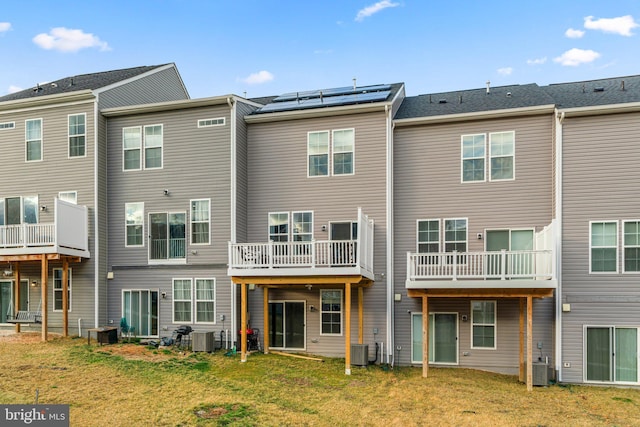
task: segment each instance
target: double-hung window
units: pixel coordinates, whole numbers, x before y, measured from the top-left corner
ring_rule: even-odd
[[[489,134],[491,180],[509,180],[514,178],[515,132],[510,131],[508,132],[498,132]]]
[[[86,113],[81,113],[83,114],[68,115],[68,127],[69,157],[84,157],[86,154]]]
[[[590,271],[593,273],[618,273],[618,267],[617,251],[618,244],[617,232],[618,221],[603,221],[599,222],[593,221],[590,224]]]
[[[159,124],[157,125],[138,126],[123,128],[123,170],[156,169],[163,168],[163,125]]]
[[[144,207],[144,202],[136,202],[134,203],[126,203],[125,206],[126,228],[126,239],[125,246],[129,247],[134,246],[144,246],[144,223],[143,219]]]
[[[476,134],[472,135],[463,135],[461,140],[462,152],[462,182],[478,182],[485,181],[485,134]]]
[[[31,119],[25,121],[25,136],[26,142],[25,155],[26,161],[41,161],[43,158],[42,152],[43,138],[42,119]]]
[[[195,323],[215,323],[215,279],[201,279],[195,278],[196,289],[195,292],[196,316]]]
[[[63,270],[58,268],[53,270],[54,275],[53,286],[53,296],[54,302],[53,311],[63,311]],[[67,286],[67,291],[68,311],[71,311],[71,299],[72,291],[71,293],[72,283],[72,269],[68,269]]]
[[[191,200],[191,244],[210,244],[210,214],[211,206],[210,199],[201,199],[197,200]]]
[[[624,272],[640,272],[640,221],[633,220],[635,221],[623,221],[623,228],[624,232],[623,241],[624,249],[623,253],[624,259]]]
[[[292,241],[311,241],[313,234],[313,216],[312,212],[292,212]]]
[[[479,301],[471,301],[472,339],[472,348],[479,348],[496,349],[496,301],[491,301],[481,300]]]
[[[269,240],[276,242],[285,242],[289,240],[289,212],[278,212],[276,213],[269,213]]]
[[[192,323],[192,279],[173,279],[173,323],[178,323],[183,322],[188,323]]]
[[[215,323],[215,279],[211,278],[177,278],[173,280],[173,322],[178,323],[182,322],[187,323]],[[193,287],[195,282],[195,290]]]
[[[440,253],[440,219],[435,219],[433,220],[417,220],[417,249],[419,253]]]
[[[342,335],[342,290],[320,290],[321,302],[321,335]]]
[[[355,160],[354,156],[355,146],[355,129],[341,129],[339,130],[310,132],[308,134],[307,149],[308,165],[307,169],[309,177],[335,175],[350,175],[354,174],[355,168]]]
[[[467,252],[467,219],[444,219],[444,248],[445,252],[451,252],[456,251],[459,253]],[[466,256],[458,255],[456,262],[458,264],[466,264]],[[447,263],[453,263],[453,257],[447,257]]]

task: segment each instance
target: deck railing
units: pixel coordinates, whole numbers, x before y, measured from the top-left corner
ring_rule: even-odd
[[[471,252],[421,253],[407,253],[407,279],[413,281],[418,280],[441,279],[447,280],[468,279],[498,279],[502,280],[515,279],[545,280],[553,278],[553,269],[552,250],[536,250]]]
[[[0,247],[5,248],[33,247],[38,246],[47,246],[55,244],[55,224],[49,223],[43,224],[25,224],[0,226]]]

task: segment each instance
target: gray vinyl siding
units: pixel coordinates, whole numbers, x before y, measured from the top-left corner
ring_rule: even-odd
[[[94,269],[96,264],[95,253],[94,155],[95,151],[94,124],[94,103],[89,101],[81,104],[43,108],[14,112],[10,111],[0,114],[0,121],[15,121],[15,129],[0,131],[0,144],[3,148],[3,159],[5,163],[0,174],[0,197],[8,197],[38,195],[38,204],[48,206],[47,211],[38,211],[40,223],[55,222],[54,198],[62,191],[77,191],[77,203],[88,207],[89,250],[92,258],[84,259],[79,263],[69,263],[73,271],[72,284],[72,308],[69,314],[69,323],[71,334],[77,326],[78,318],[82,319],[83,327],[92,327],[94,323]],[[68,158],[68,115],[86,113],[86,157]],[[43,140],[42,144],[43,162],[25,162],[25,120],[42,118]],[[62,268],[62,261],[49,261],[49,295],[49,325],[52,331],[58,331],[62,324],[61,312],[53,312],[53,268]],[[40,282],[40,264],[35,263],[21,263],[23,278],[36,279]],[[40,300],[40,288],[36,288],[31,298],[31,308],[35,310]]]
[[[407,252],[417,252],[416,220],[440,219],[442,228],[444,219],[468,218],[468,251],[484,251],[486,229],[504,229],[533,228],[538,231],[552,222],[552,115],[525,117],[406,127],[396,127],[394,138],[394,234],[395,292],[402,295],[401,301],[395,303],[395,344],[409,349],[411,344],[409,312],[421,312],[421,300],[407,297],[405,285]],[[474,183],[461,183],[461,135],[515,130],[515,180]],[[518,346],[499,344],[513,340],[512,331],[518,332],[518,305],[516,301],[502,300],[497,305],[506,309],[507,317],[500,322],[497,339],[498,347],[486,360],[481,359],[477,351],[473,352],[474,357],[461,358],[461,364],[501,371],[514,369],[518,363]],[[552,356],[553,299],[535,300],[534,342],[543,341],[547,355]],[[465,311],[469,310],[468,298],[461,301],[430,298],[430,310],[440,304],[461,304]],[[400,364],[409,363],[410,351],[400,353]],[[470,344],[462,335],[461,350]],[[482,233],[483,239],[477,239],[477,233]]]
[[[97,263],[96,267],[97,271],[97,276],[98,304],[98,326],[106,324],[107,312],[107,264],[108,258],[107,254],[108,248],[107,208],[108,204],[107,195],[107,146],[106,142],[107,138],[106,120],[103,116],[98,115],[97,121],[98,125],[97,127],[98,141],[102,141],[97,147],[97,198],[96,215],[98,222],[98,227],[96,232],[98,236],[97,253],[96,252]]]
[[[236,102],[236,181],[237,185],[236,192],[237,203],[236,210],[236,227],[237,233],[236,240],[239,242],[247,242],[247,207],[248,201],[247,197],[248,189],[248,170],[248,153],[247,149],[248,131],[246,123],[243,118],[256,108],[241,102]]]
[[[640,138],[640,113],[582,117],[567,117],[563,124],[563,259],[562,302],[570,304],[571,311],[562,313],[562,362],[571,364],[569,368],[563,368],[562,381],[567,382],[583,382],[584,326],[640,326],[640,289],[638,285],[639,273],[623,273],[623,247],[622,220],[640,220],[640,201],[637,196],[637,184],[640,179],[638,142]],[[589,274],[589,247],[590,221],[610,221],[618,221],[619,248],[618,253],[618,273]]]
[[[117,86],[100,93],[99,98],[99,105],[101,110],[103,109],[124,106],[177,100],[190,99],[185,89],[175,67],[171,67]]]
[[[386,331],[386,282],[382,274],[386,269],[386,119],[384,112],[297,120],[249,125],[248,172],[248,242],[268,242],[268,212],[313,211],[313,237],[318,240],[329,240],[329,221],[356,221],[358,206],[374,221],[374,270],[377,274],[375,283],[369,288],[364,289],[364,320],[365,342],[369,344],[371,358],[374,353],[372,329],[378,328],[377,341],[383,341]],[[355,175],[307,178],[307,133],[311,131],[350,129],[355,129]],[[344,356],[344,337],[318,337],[320,327],[312,322],[307,324],[307,349],[313,353],[334,356]],[[252,325],[258,327],[263,324],[262,295],[260,289],[249,295],[249,308]],[[278,290],[281,299],[298,299],[299,291]],[[304,298],[308,304],[318,305],[319,292],[315,289]],[[357,311],[352,315],[352,337],[357,337]],[[357,290],[352,292],[353,305],[357,308]],[[322,231],[323,224],[327,226],[326,231]],[[317,338],[317,343],[310,341]]]
[[[216,277],[218,293],[228,286],[226,271],[231,222],[230,190],[231,162],[229,106],[224,105],[109,118],[107,126],[108,162],[109,269],[114,272],[114,279],[109,281],[109,319],[118,319],[121,315],[121,292],[123,288],[134,289],[161,289],[171,296],[171,278],[192,277]],[[186,216],[186,264],[159,265],[149,265],[148,258],[149,212],[184,212]],[[122,171],[122,128],[132,126],[141,126],[163,124],[163,168],[137,171]],[[211,209],[210,244],[190,244],[190,201],[194,199],[211,199]],[[144,202],[144,247],[125,247],[125,203]],[[197,120],[224,116],[225,126],[197,128]],[[230,316],[230,296],[223,292],[217,302],[218,309]],[[169,190],[169,195],[164,195],[164,189]]]

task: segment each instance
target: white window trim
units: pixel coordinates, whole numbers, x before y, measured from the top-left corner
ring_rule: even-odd
[[[607,381],[587,380],[587,328],[607,328],[613,331],[615,335],[615,329],[631,329],[635,328],[637,333],[637,342],[640,349],[640,325],[609,325],[585,324],[583,327],[583,342],[584,344],[582,349],[583,357],[582,365],[583,375],[582,375],[584,383],[593,384],[599,384],[606,385],[604,384],[621,385],[636,385],[640,384],[640,358],[637,359],[638,380],[637,382],[615,381]],[[615,364],[615,354],[610,362]]]
[[[277,211],[275,212],[270,212],[268,213],[267,222],[267,241],[271,241],[270,225],[270,219],[271,215],[275,215],[286,214],[287,216],[287,242],[291,242],[291,216],[290,212],[286,211]],[[277,234],[280,235],[282,234]]]
[[[125,247],[129,247],[136,248],[145,247],[145,239],[146,241],[145,229],[144,202],[126,202],[125,205],[125,234],[124,232]],[[126,215],[127,215],[127,205],[131,205],[134,204],[141,204],[142,208],[142,244],[138,245],[128,245],[128,238],[127,227],[128,227]],[[137,225],[136,223],[131,225]]]
[[[331,136],[332,134],[330,130],[320,130],[316,131],[311,131],[307,132],[307,147],[306,166],[307,178],[319,178],[331,176],[331,169],[332,165],[331,160],[331,143],[332,145]],[[320,133],[326,133],[328,141],[327,142],[327,149],[326,153],[327,159],[327,174],[323,175],[310,175],[309,161],[311,154],[309,150],[309,138],[311,134],[318,134]]]
[[[493,182],[510,181],[514,181],[516,177],[516,143],[515,130],[508,131],[490,132],[488,136],[487,146],[488,156],[488,162],[487,160],[489,170],[488,179]],[[513,134],[513,153],[511,157],[513,158],[513,174],[512,178],[502,179],[491,179],[492,173],[491,161],[493,157],[510,157],[508,156],[493,156],[491,148],[491,141],[492,135],[501,134],[505,134],[509,133]],[[486,176],[486,170],[485,173]]]
[[[0,131],[5,130],[14,130],[15,128],[15,122],[3,122],[1,123],[0,124]]]
[[[498,312],[497,300],[487,300],[475,299],[470,301],[470,349],[487,350],[497,350],[498,332],[497,333],[498,326]],[[473,302],[492,302],[494,305],[494,324],[479,323],[476,325],[473,318]],[[474,346],[473,333],[473,326],[493,326],[494,330],[494,347],[478,347]]]
[[[139,171],[143,169],[142,168],[144,160],[143,155],[144,155],[143,148],[143,131],[142,126],[129,126],[122,128],[122,170],[125,172]],[[126,160],[125,155],[126,151],[132,151],[136,149],[131,148],[127,149],[125,146],[125,131],[129,129],[138,129],[140,133],[140,144],[138,148],[137,148],[140,152],[140,157],[139,164],[138,168],[126,169]]]
[[[202,119],[198,119],[197,122],[197,128],[217,127],[224,126],[225,126],[226,122],[226,118],[224,117],[218,117],[216,118]],[[221,123],[215,123],[213,122],[218,122],[221,121]],[[210,122],[212,123],[207,123]]]
[[[308,235],[310,234],[311,238],[310,238],[309,242],[314,240],[314,211],[292,211],[289,217],[290,224],[289,229],[291,237],[290,241],[294,243],[294,236],[299,235]],[[310,233],[296,233],[294,231],[294,214],[304,214],[309,212],[311,215],[311,229]]]
[[[463,241],[450,241],[446,240],[446,221],[453,221],[464,220],[466,224],[466,235],[465,244],[466,248],[465,252],[469,252],[469,222],[468,218],[462,217],[456,218],[443,218],[441,223],[442,225],[442,244],[441,248],[443,253],[446,253],[446,243],[460,243]],[[449,253],[453,253],[452,251]]]
[[[211,231],[211,198],[205,198],[201,199],[190,199],[190,211],[189,224],[190,228],[189,233],[190,238],[189,239],[191,245],[198,246],[204,246],[212,244]],[[193,202],[200,202],[205,200],[208,204],[208,219],[206,222],[208,225],[208,241],[204,243],[193,243],[193,225],[196,223],[205,223],[205,221],[201,221],[195,222],[193,219],[193,213],[192,206]]]
[[[443,240],[444,236],[442,235],[443,225],[443,220],[440,218],[434,218],[430,219],[416,219],[416,253],[420,253],[419,248],[420,243],[427,243],[427,242],[420,242],[419,237],[419,224],[422,222],[429,222],[438,221],[438,239],[437,243],[438,245],[438,249],[437,253],[442,252],[443,244]],[[468,228],[468,223],[467,226]],[[433,242],[428,242],[429,243]]]
[[[67,155],[69,159],[82,158],[87,157],[87,118],[86,113],[79,113],[75,114],[69,114],[67,117],[67,130],[68,134],[67,139]],[[71,135],[69,132],[70,123],[69,123],[71,116],[84,116],[84,124],[85,132],[82,134]],[[71,137],[77,137],[82,135],[84,138],[84,155],[80,156],[71,156],[70,149],[70,143]]]
[[[25,138],[24,142],[25,154],[25,162],[31,163],[34,162],[42,162],[44,159],[44,122],[43,118],[35,118],[31,119],[25,119]],[[27,157],[27,144],[29,140],[27,138],[27,130],[28,132],[27,122],[31,121],[40,121],[40,130],[41,128],[40,140],[41,148],[40,146],[41,155],[40,159],[36,160],[29,160]]]
[[[58,192],[58,199],[69,202],[70,203],[77,204],[77,202],[78,192],[74,190],[75,191],[62,191]],[[73,195],[75,201],[71,201],[63,199],[63,194]]]
[[[212,277],[204,278],[206,277],[196,277],[193,281],[193,288],[192,292],[193,300],[193,319],[195,324],[202,324],[215,325],[217,322],[217,286],[216,279]],[[197,302],[213,302],[213,322],[201,322],[197,320]],[[213,300],[199,300],[197,297],[197,284],[199,280],[213,281]]]
[[[589,236],[589,245],[588,250],[589,254],[588,261],[589,274],[599,275],[614,274],[618,274],[620,270],[619,263],[620,265],[620,253],[619,255],[620,240],[619,236],[620,232],[619,221],[617,220],[594,220],[589,222],[588,234]],[[596,272],[592,271],[592,248],[593,250],[592,241],[592,224],[596,223],[616,223],[616,243],[615,247],[616,251],[616,271]],[[611,248],[611,246],[602,246],[602,248]]]
[[[164,128],[163,124],[158,123],[160,124],[144,125],[142,137],[142,141],[143,149],[141,154],[141,158],[142,168],[145,170],[159,170],[164,168]],[[161,145],[158,147],[147,147],[146,129],[149,128],[156,127],[159,126],[161,130]],[[146,152],[147,148],[151,149],[160,148],[160,154],[161,152],[160,161],[160,166],[156,167],[147,167],[146,162]]]
[[[356,137],[355,132],[355,128],[346,128],[344,129],[335,129],[331,131],[330,152],[330,160],[329,164],[331,176],[346,176],[355,175],[356,166],[355,143],[355,139]],[[352,153],[352,173],[334,174],[334,155],[343,153]],[[342,151],[336,152],[334,142],[336,141],[334,136],[336,132],[340,132],[342,131],[353,131],[353,136],[352,151]]]
[[[626,271],[626,258],[625,249],[628,247],[625,243],[625,225],[628,221],[632,223],[635,222],[640,223],[640,219],[632,220],[634,219],[628,219],[626,220],[622,220],[622,225],[620,231],[621,236],[620,238],[621,254],[622,273],[624,274],[635,275],[640,274],[640,271]],[[640,245],[636,246],[628,246],[631,248],[640,248]]]
[[[60,282],[62,282],[62,278],[63,270],[62,268],[54,268],[53,270],[52,287],[53,291],[52,306],[52,311],[57,312],[63,312],[63,309],[56,309],[55,306],[56,297],[56,293],[62,293],[62,288],[56,288],[56,284],[55,273],[56,271],[60,271],[60,278],[61,276]],[[72,281],[73,283],[72,276],[72,268],[68,268],[68,295],[69,293],[68,302],[68,312],[72,312]]]
[[[344,307],[345,303],[344,298],[344,294],[342,289],[321,289],[319,293],[319,304],[320,306],[318,310],[319,314],[319,336],[331,336],[335,337],[339,336],[343,336],[344,330]],[[340,293],[340,333],[323,333],[322,330],[323,323],[322,320],[322,316],[324,312],[322,308],[322,294],[325,292],[334,292],[337,291]],[[332,311],[328,311],[325,313],[335,313]]]
[[[487,137],[486,133],[474,133],[470,134],[465,134],[461,135],[460,140],[460,182],[464,184],[471,184],[478,183],[487,182],[487,142]],[[484,166],[483,173],[483,180],[464,181],[464,161],[467,160],[480,159],[480,157],[473,157],[465,159],[464,154],[464,137],[477,136],[481,134],[484,138],[484,154],[482,157]]]
[[[172,306],[171,310],[172,312],[172,324],[183,323],[187,323],[194,324],[194,307],[193,303],[194,299],[194,283],[192,278],[182,278],[178,277],[176,278],[172,278],[171,294]],[[190,306],[190,319],[187,321],[181,320],[176,322],[175,316],[176,310],[175,303],[177,302],[189,302]],[[175,299],[175,285],[176,281],[188,281],[190,284],[189,288],[191,294],[189,299]]]

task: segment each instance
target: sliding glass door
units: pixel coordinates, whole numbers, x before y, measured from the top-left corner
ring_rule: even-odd
[[[607,327],[587,327],[585,333],[586,346],[585,363],[585,381],[638,383],[638,327],[619,327],[609,326]]]
[[[158,337],[158,291],[152,290],[123,290],[123,317],[126,318],[128,325],[133,327],[136,335],[147,337]]]
[[[458,313],[429,313],[429,363],[442,364],[458,364]],[[422,363],[423,352],[422,349],[422,314],[412,314],[412,363]]]

